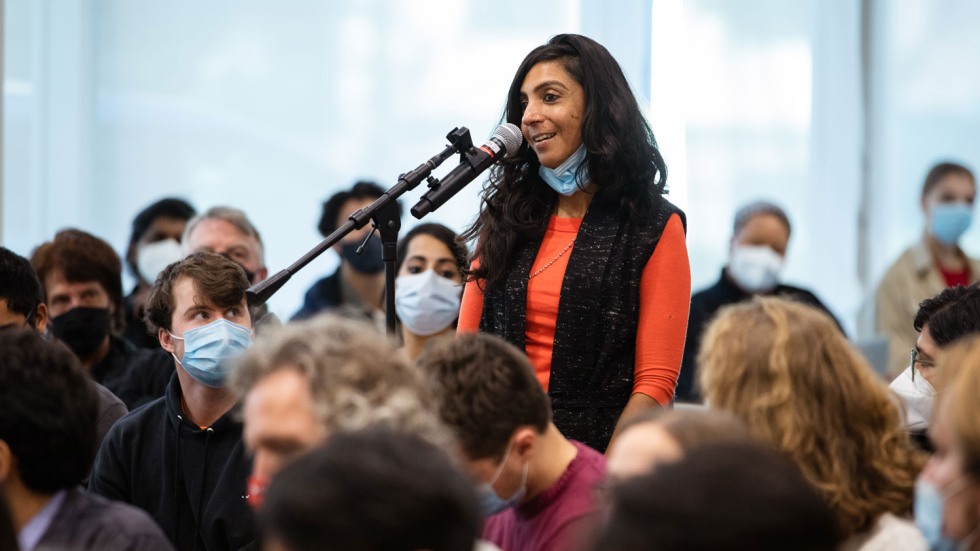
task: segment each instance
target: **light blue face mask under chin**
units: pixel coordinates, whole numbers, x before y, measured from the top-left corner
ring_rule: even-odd
[[[547,168],[543,165],[539,167],[539,176],[556,192],[565,196],[570,196],[584,187],[588,182],[588,169],[587,164],[583,164],[588,154],[583,144],[567,159],[554,169]],[[578,185],[579,181],[583,182],[583,187]],[[579,173],[581,166],[581,176]]]

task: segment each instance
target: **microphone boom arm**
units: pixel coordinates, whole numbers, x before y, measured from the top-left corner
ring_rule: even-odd
[[[372,220],[381,234],[383,245],[383,258],[386,263],[386,269],[392,273],[386,275],[386,300],[389,304],[386,313],[390,335],[394,330],[394,296],[393,289],[388,289],[388,278],[394,283],[393,272],[397,234],[401,224],[394,203],[402,194],[417,187],[421,182],[430,176],[431,172],[455,153],[473,148],[468,129],[461,127],[452,129],[446,138],[451,142],[443,150],[415,169],[400,176],[397,183],[371,204],[351,214],[347,221],[305,254],[289,266],[270,277],[248,288],[246,292],[248,307],[255,308],[262,306],[297,272],[353,231],[361,228]]]

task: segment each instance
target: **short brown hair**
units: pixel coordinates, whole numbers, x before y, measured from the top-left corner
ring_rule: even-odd
[[[941,162],[930,169],[926,176],[921,193],[921,197],[924,198],[935,188],[942,179],[952,174],[956,174],[964,176],[975,182],[975,177],[971,170],[965,166],[961,164],[953,162]]]
[[[173,291],[180,278],[186,277],[192,280],[196,289],[204,298],[220,308],[226,308],[238,305],[244,300],[249,283],[242,267],[236,263],[220,255],[209,252],[197,252],[178,262],[170,265],[161,273],[151,291],[145,307],[145,320],[149,331],[154,335],[161,328],[169,331],[172,327],[172,317],[176,307]]]
[[[46,285],[47,276],[60,269],[68,282],[77,283],[95,281],[105,289],[114,307],[112,330],[118,335],[125,327],[125,312],[121,276],[122,266],[119,256],[107,242],[89,233],[76,229],[63,229],[56,234],[54,240],[44,243],[35,249],[31,258],[31,263],[37,273],[42,285]]]
[[[551,421],[552,414],[548,398],[537,379],[532,365],[524,354],[501,338],[487,334],[476,333],[463,335],[453,340],[436,344],[420,359],[420,365],[429,376],[442,419],[453,432],[466,455],[473,460],[487,458],[500,459],[504,454],[511,436],[520,427],[530,425],[540,433],[544,432]]]

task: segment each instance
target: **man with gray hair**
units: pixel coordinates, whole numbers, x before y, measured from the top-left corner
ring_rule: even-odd
[[[187,222],[182,241],[185,256],[197,252],[207,251],[219,254],[228,258],[243,268],[250,285],[264,281],[268,275],[264,257],[264,247],[260,234],[241,209],[225,206],[215,206]],[[281,324],[276,316],[268,311],[267,305],[249,309],[255,331],[260,332],[266,327],[277,327]]]
[[[757,201],[744,206],[736,213],[730,246],[728,263],[722,270],[720,278],[713,286],[692,294],[687,336],[676,392],[676,400],[683,402],[701,402],[700,390],[696,388],[696,360],[703,330],[720,309],[731,304],[738,303],[757,295],[782,296],[816,307],[831,316],[840,328],[841,325],[826,306],[809,290],[780,283],[779,277],[791,234],[791,224],[784,210],[771,202]]]
[[[255,344],[231,376],[230,386],[243,404],[245,447],[253,453],[253,466],[248,488],[248,501],[257,507],[271,478],[285,465],[323,442],[333,433],[380,426],[417,435],[445,449],[450,441],[448,433],[441,424],[421,373],[408,363],[388,340],[367,323],[328,314],[288,325]]]

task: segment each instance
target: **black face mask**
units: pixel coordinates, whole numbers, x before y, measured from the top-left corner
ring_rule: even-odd
[[[56,338],[62,341],[81,359],[88,358],[102,343],[108,334],[110,326],[109,308],[77,307],[61,315],[51,319],[52,332]]]
[[[383,246],[379,238],[373,236],[366,244],[360,254],[357,254],[357,250],[360,245],[360,242],[348,243],[343,244],[342,257],[351,267],[356,272],[367,275],[372,275],[381,272],[384,268],[384,262],[382,258]]]

